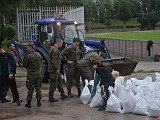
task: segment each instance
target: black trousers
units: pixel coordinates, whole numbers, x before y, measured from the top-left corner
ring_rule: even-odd
[[[13,101],[17,102],[19,99],[19,95],[16,83],[15,78],[15,74],[14,74],[12,79],[9,79],[9,75],[1,75],[0,78],[0,97],[2,101],[5,97],[4,93],[5,89],[9,86],[11,89],[12,94],[13,98]]]

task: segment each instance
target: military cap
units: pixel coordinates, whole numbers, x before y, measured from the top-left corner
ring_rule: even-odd
[[[104,57],[102,58],[104,59],[108,58],[107,57],[105,53],[103,52],[101,52],[100,56]]]
[[[73,42],[81,42],[81,39],[77,37],[74,37],[73,40]]]

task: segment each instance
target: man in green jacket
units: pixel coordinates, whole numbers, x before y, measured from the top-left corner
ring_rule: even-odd
[[[60,47],[62,46],[63,42],[60,38],[57,38],[55,42],[55,45],[52,47],[51,48],[49,52],[48,68],[48,72],[50,73],[50,80],[49,95],[49,102],[57,102],[60,100],[53,97],[54,96],[54,92],[56,89],[57,87],[58,89],[61,94],[61,99],[64,100],[66,98],[68,98],[68,96],[64,94],[64,92],[62,84],[62,80],[60,72],[61,64],[61,54],[59,50]]]
[[[37,106],[41,106],[41,104],[40,100],[42,99],[41,88],[41,61],[42,59],[40,54],[34,51],[35,47],[33,44],[29,44],[28,43],[27,48],[30,54],[28,54],[25,58],[23,63],[23,67],[27,69],[27,77],[26,86],[28,90],[27,99],[26,97],[27,101],[27,104],[25,104],[25,107],[29,107],[30,109],[31,105],[32,95],[33,95],[34,89],[35,87],[36,92]]]
[[[71,93],[71,89],[73,84],[74,79],[75,80],[77,91],[78,89],[78,96],[82,95],[81,94],[80,83],[80,73],[78,65],[78,63],[80,59],[81,52],[79,48],[79,46],[78,46],[81,41],[79,38],[75,37],[73,39],[73,44],[63,50],[62,55],[62,56],[64,60],[67,64],[67,70],[66,75],[67,81],[66,85],[68,90],[68,95],[69,97],[73,97]]]

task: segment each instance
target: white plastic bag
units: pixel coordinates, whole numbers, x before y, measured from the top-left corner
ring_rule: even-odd
[[[139,101],[135,106],[133,113],[138,114],[148,115],[148,106],[146,101],[142,96],[141,99]]]
[[[134,96],[135,98],[135,103],[139,103],[138,102],[141,98],[141,97],[140,93],[138,93]]]
[[[160,73],[157,72],[155,73],[156,77],[155,77],[157,81],[160,81]]]
[[[142,80],[148,82],[152,82],[152,77],[148,76],[147,76]]]
[[[155,99],[159,99],[160,101],[160,91],[157,91],[156,94]]]
[[[115,84],[119,84],[124,85],[125,81],[124,83],[124,77],[120,76],[117,78],[116,77]]]
[[[126,88],[128,88],[132,86],[132,84],[131,80],[128,79],[126,82]]]
[[[91,96],[91,94],[87,86],[88,86],[88,80],[85,80],[85,86],[81,94],[80,98],[82,103],[85,104],[89,103]]]
[[[120,84],[115,84],[114,91],[114,96],[115,94],[118,98],[119,97],[120,91],[124,91],[125,90],[125,86]]]
[[[96,107],[104,105],[103,104],[103,102],[101,94],[101,88],[98,84],[96,94],[95,95],[92,99],[90,105],[90,107]]]
[[[148,103],[149,106],[151,103],[153,103],[154,99],[155,99],[156,95],[157,92],[154,90],[148,90],[144,97],[145,99]]]
[[[121,100],[113,94],[112,93],[107,102],[106,111],[111,112],[121,112]]]
[[[160,100],[156,99],[155,99],[153,103],[154,104],[151,104],[150,108],[149,106],[149,111],[148,116],[156,117],[160,116]]]
[[[125,91],[120,91],[119,94],[118,98],[122,101],[124,101],[126,96],[126,91],[124,90]]]
[[[127,96],[125,98],[123,102],[122,100],[122,109],[123,107],[122,113],[132,113],[134,109],[136,102],[134,101],[136,101],[134,97],[133,93],[129,92],[125,95]]]
[[[89,85],[91,85],[93,88],[94,84],[94,80],[90,80]]]

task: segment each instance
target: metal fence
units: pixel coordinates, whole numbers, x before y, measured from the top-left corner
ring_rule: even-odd
[[[73,7],[70,6],[66,7],[43,7],[25,8],[17,8],[17,34],[19,42],[26,41],[31,41],[35,39],[36,39],[37,31],[36,27],[38,26],[36,24],[35,26],[35,21],[44,18],[55,18],[58,14],[58,12],[62,12],[65,18],[68,19],[73,19],[79,23],[84,23],[84,7]],[[84,32],[85,31],[84,26],[85,25],[81,25],[79,29]]]
[[[105,39],[105,42],[111,53],[119,55],[126,57],[128,57],[137,58],[143,60],[141,59],[146,59],[150,60],[153,59],[154,55],[156,54],[160,54],[160,43],[154,43],[152,48],[151,46],[151,56],[148,56],[148,52],[146,48],[147,48],[147,41],[141,41],[133,40],[129,40],[113,39],[107,39],[109,38]],[[97,41],[104,40],[104,38],[96,38],[90,37],[92,38],[87,38],[85,39],[91,40],[95,40]]]

